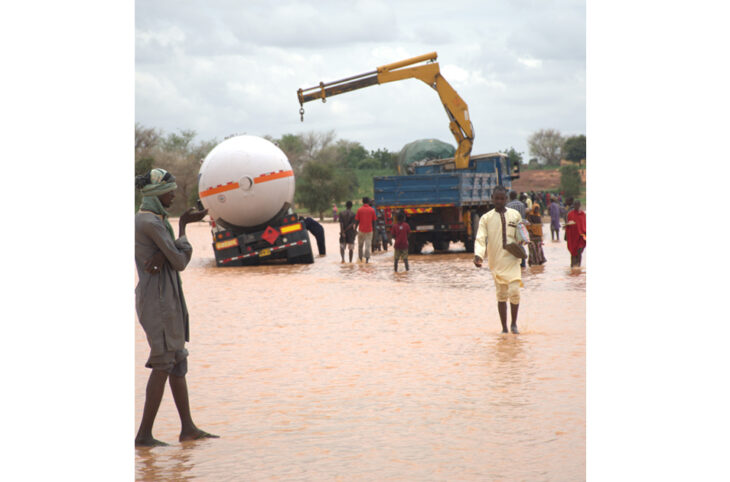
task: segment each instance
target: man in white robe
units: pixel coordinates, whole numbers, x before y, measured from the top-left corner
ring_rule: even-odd
[[[495,208],[484,214],[480,220],[474,247],[474,263],[477,268],[481,268],[484,259],[487,259],[489,269],[492,273],[495,282],[499,316],[502,326],[502,333],[508,333],[507,326],[507,300],[511,306],[511,332],[518,334],[517,319],[520,298],[521,274],[520,259],[505,249],[506,245],[517,242],[516,237],[517,225],[522,219],[518,211],[506,207],[507,194],[505,188],[499,185],[493,191],[492,200]]]

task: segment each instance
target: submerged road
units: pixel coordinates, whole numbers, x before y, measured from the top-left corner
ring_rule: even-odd
[[[337,224],[324,223],[328,253],[310,265],[284,265],[241,268],[216,268],[207,224],[188,225],[188,236],[194,248],[193,259],[181,276],[192,321],[188,381],[193,417],[200,428],[221,435],[221,439],[178,443],[179,422],[170,391],[166,391],[153,434],[173,446],[136,449],[136,478],[144,480],[585,480],[585,299],[587,252],[581,270],[572,270],[565,242],[545,242],[546,265],[524,269],[519,321],[520,335],[500,335],[494,286],[488,269],[476,269],[460,244],[451,245],[452,254],[434,254],[428,245],[421,256],[410,255],[411,272],[392,273],[392,251],[374,254],[370,264],[340,264]],[[149,370],[143,367],[149,351],[141,328],[136,321],[135,420],[139,424]]]

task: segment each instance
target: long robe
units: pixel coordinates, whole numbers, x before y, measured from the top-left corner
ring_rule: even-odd
[[[575,224],[566,226],[566,231],[567,247],[572,256],[578,256],[580,249],[586,247],[586,241],[583,236],[586,235],[586,214],[582,211],[571,210],[567,216],[567,221],[575,221]]]
[[[549,207],[549,214],[551,218],[551,229],[556,231],[560,231],[560,218],[561,212],[559,204],[556,202],[552,202]]]
[[[480,219],[474,249],[475,255],[487,260],[489,268],[496,282],[500,284],[507,284],[513,281],[521,281],[520,259],[508,252],[503,246],[502,223],[500,214],[493,209],[483,215]],[[504,212],[506,231],[506,243],[516,242],[516,235],[517,223],[522,219],[518,211],[507,207]]]
[[[548,260],[546,260],[542,246],[543,229],[542,218],[538,215],[528,214],[527,219],[531,224],[527,226],[529,233],[531,242],[528,247],[529,252],[528,263],[530,265],[539,265],[543,264]]]
[[[138,212],[135,217],[135,259],[139,280],[135,291],[137,312],[140,323],[144,329],[151,351],[150,356],[160,355],[167,351],[183,350],[185,341],[189,341],[189,322],[187,309],[178,272],[184,270],[192,257],[192,248],[185,235],[174,240],[160,216],[150,212]],[[144,264],[158,249],[165,254],[166,259],[157,273],[147,273]]]

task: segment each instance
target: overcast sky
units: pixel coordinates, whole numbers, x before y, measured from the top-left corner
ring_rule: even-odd
[[[296,90],[374,70],[377,66],[436,51],[442,74],[468,104],[475,132],[474,155],[514,147],[530,159],[526,138],[536,130],[553,127],[565,135],[586,134],[586,1],[574,0],[418,1],[255,1],[213,0],[194,2],[150,0],[136,2],[135,18],[135,121],[170,132],[193,128],[201,141],[241,133],[278,137],[287,133],[335,130],[337,138],[361,142],[369,151],[383,147],[396,152],[413,139],[434,138],[456,145],[438,94],[419,80],[411,79],[376,86],[305,104],[304,122],[300,121]]]

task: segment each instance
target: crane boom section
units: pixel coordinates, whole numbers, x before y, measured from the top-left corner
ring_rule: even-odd
[[[303,121],[303,104],[312,100],[321,99],[324,103],[328,97],[374,85],[397,81],[412,78],[419,79],[437,91],[450,121],[449,128],[457,143],[457,149],[455,155],[455,167],[459,169],[468,167],[469,160],[474,136],[473,127],[469,117],[468,108],[466,103],[440,73],[439,64],[434,62],[438,54],[432,53],[397,62],[379,67],[374,71],[327,83],[320,82],[318,86],[298,90],[298,96],[301,108],[300,112]],[[430,63],[413,67],[403,68],[424,61],[429,61]]]

